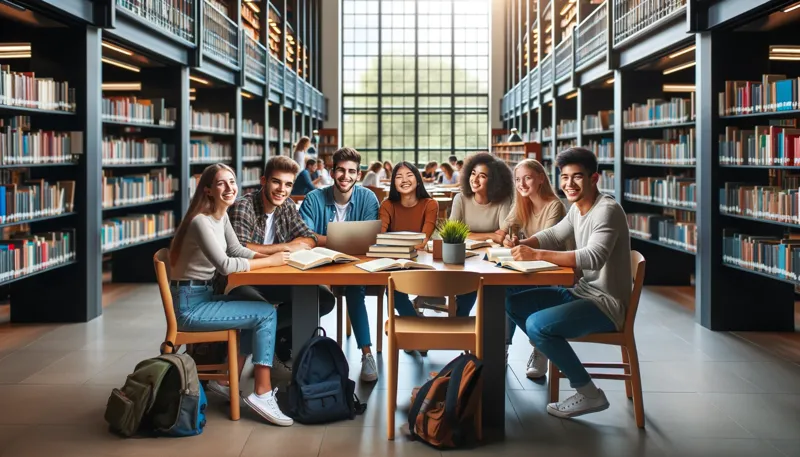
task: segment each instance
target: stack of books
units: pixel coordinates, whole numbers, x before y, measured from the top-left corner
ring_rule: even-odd
[[[418,256],[415,246],[422,244],[426,237],[424,233],[414,232],[390,232],[378,234],[376,244],[371,245],[367,253],[367,257],[402,259],[414,259]]]

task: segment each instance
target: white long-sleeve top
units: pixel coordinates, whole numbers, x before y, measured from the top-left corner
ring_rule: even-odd
[[[221,219],[217,219],[212,216],[200,214],[193,218],[183,240],[179,258],[171,270],[171,279],[178,280],[209,280],[213,278],[215,272],[225,275],[237,272],[249,271],[249,263],[246,259],[251,259],[255,256],[255,252],[241,245],[234,231],[226,213]]]

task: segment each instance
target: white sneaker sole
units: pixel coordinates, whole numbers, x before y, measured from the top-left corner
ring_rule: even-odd
[[[546,376],[547,372],[545,369],[545,372],[541,373],[536,373],[528,371],[526,371],[526,377],[529,379],[533,380],[537,380],[542,378]]]
[[[606,400],[605,404],[594,407],[576,411],[568,412],[564,412],[557,409],[552,406],[556,403],[547,405],[547,411],[549,414],[557,417],[566,419],[578,417],[587,414],[599,412],[607,409],[610,405]]]
[[[362,381],[367,382],[374,382],[378,380],[378,373],[368,374],[361,373],[360,378]]]
[[[250,402],[248,397],[244,397],[244,402],[255,412],[260,416],[269,422],[275,425],[287,427],[293,425],[293,419],[289,418],[285,420],[274,417],[261,410],[261,409]]]

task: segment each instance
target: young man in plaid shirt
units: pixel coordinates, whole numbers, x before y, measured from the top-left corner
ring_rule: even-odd
[[[290,157],[276,156],[269,159],[265,167],[261,180],[261,188],[257,191],[246,194],[235,202],[228,210],[230,221],[240,242],[251,250],[267,255],[283,252],[286,257],[292,252],[315,247],[317,243],[317,237],[308,227],[299,213],[293,201],[289,199],[299,167]],[[291,356],[291,286],[241,286],[229,292],[240,297],[251,297],[255,300],[264,300],[274,304],[280,303],[278,310],[278,325],[275,354],[279,361],[287,363]],[[332,312],[335,305],[335,297],[327,286],[319,286],[319,303],[320,317]]]

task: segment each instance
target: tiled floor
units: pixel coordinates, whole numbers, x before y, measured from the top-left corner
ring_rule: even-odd
[[[512,348],[507,387],[507,440],[456,452],[478,456],[725,456],[800,456],[800,360],[792,359],[799,351],[769,351],[736,335],[710,332],[695,324],[689,311],[652,290],[645,290],[636,326],[643,376],[646,430],[635,428],[631,403],[625,398],[622,383],[600,382],[612,404],[607,411],[571,421],[556,420],[545,413],[546,383],[528,381],[523,374],[530,349],[520,331]],[[38,326],[0,326],[0,457],[52,455],[85,457],[154,455],[221,456],[308,456],[439,455],[435,450],[401,437],[393,442],[386,441],[385,418],[386,390],[383,378],[375,386],[359,385],[357,394],[369,404],[366,414],[354,420],[325,426],[280,428],[266,425],[245,407],[238,423],[227,420],[227,405],[212,396],[208,426],[202,436],[180,439],[121,439],[108,432],[102,417],[110,388],[120,386],[138,361],[155,354],[164,334],[164,321],[157,291],[154,286],[141,286],[118,296],[101,317],[87,324]],[[402,354],[399,406],[406,410],[411,389],[453,357],[453,353],[433,352],[424,360]],[[619,361],[619,351],[601,346],[575,345],[580,357],[597,361]],[[351,377],[357,379],[359,354],[351,337],[345,349],[352,362]],[[329,314],[322,323],[333,331],[336,317]],[[253,385],[246,372],[243,388]],[[403,423],[403,411],[397,412],[397,424]],[[564,380],[562,396],[570,393]]]

